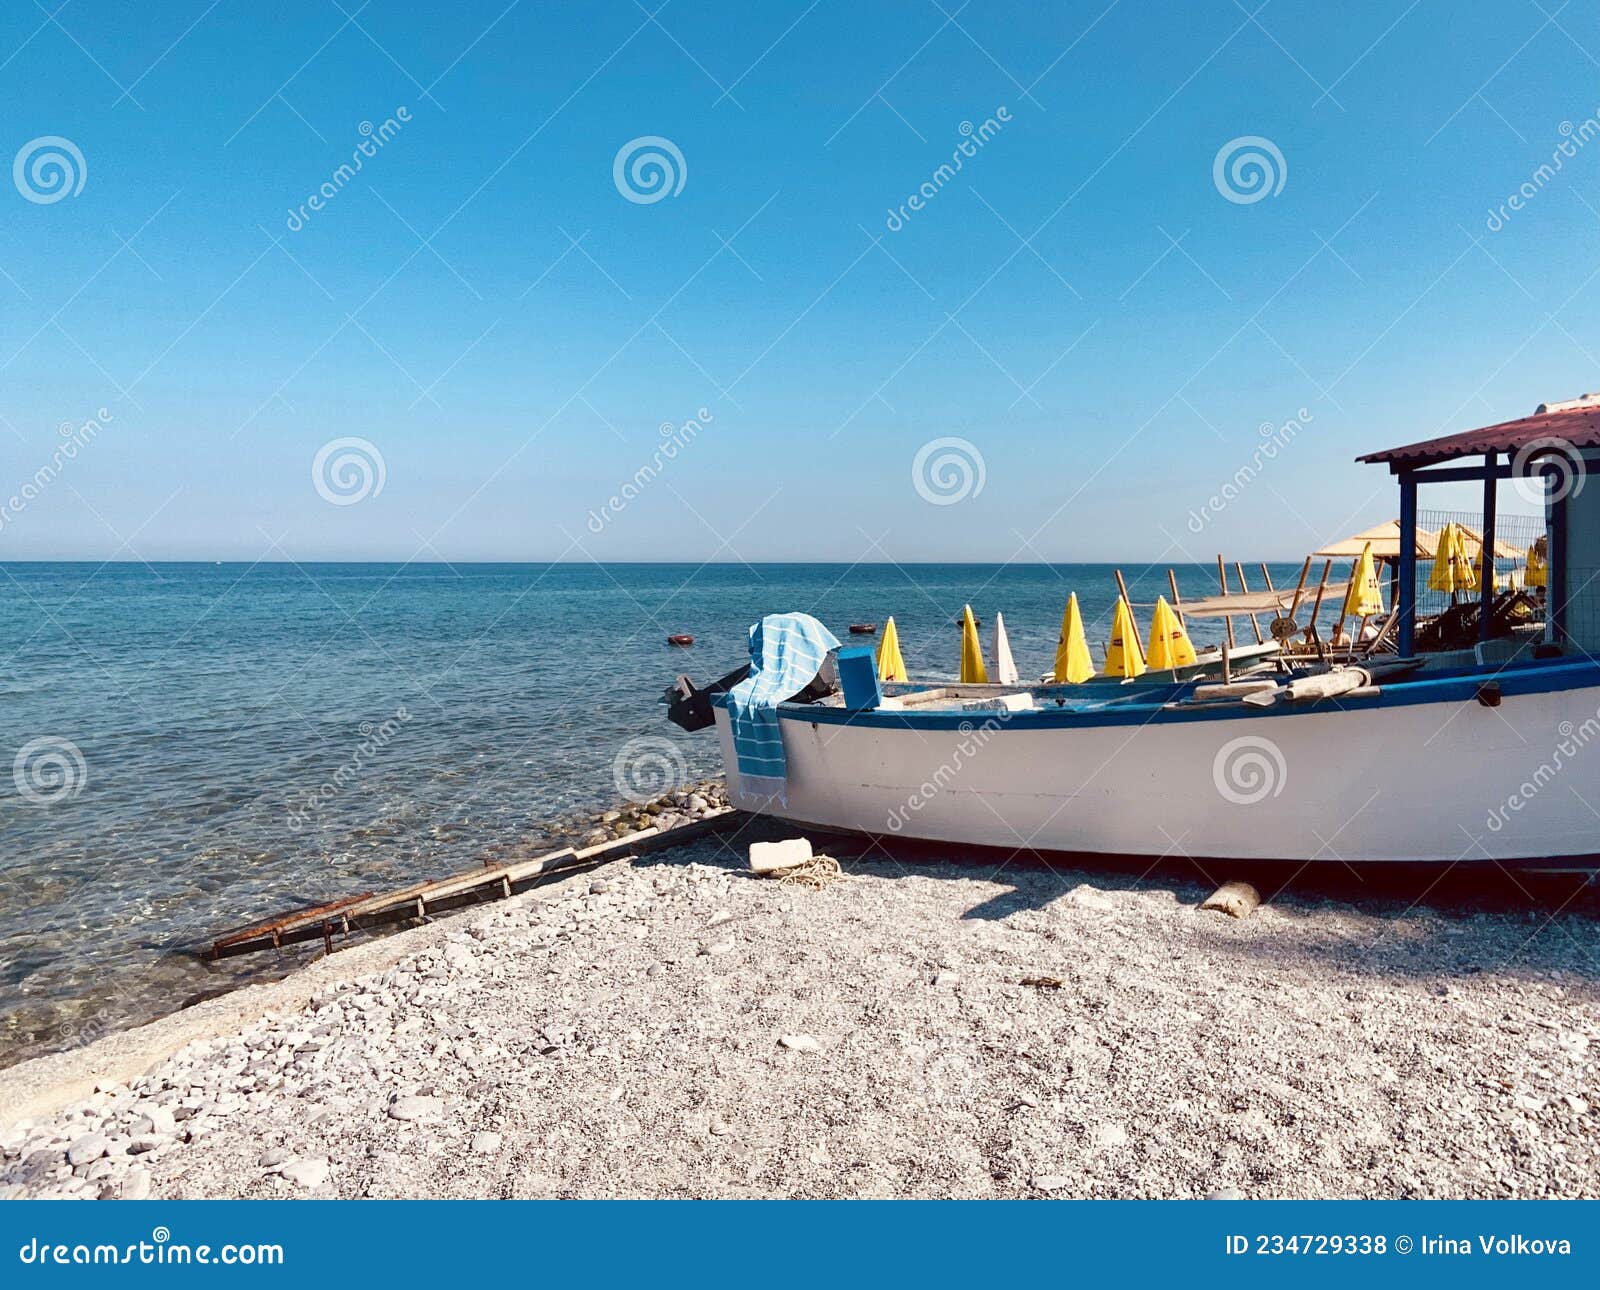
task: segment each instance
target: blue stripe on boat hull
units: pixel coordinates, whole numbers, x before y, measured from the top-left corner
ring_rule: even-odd
[[[1015,713],[979,712],[958,710],[857,712],[823,705],[785,704],[778,709],[781,720],[882,729],[947,730],[981,726],[989,718],[1008,729],[1088,728],[1264,718],[1282,719],[1334,710],[1351,711],[1418,704],[1472,701],[1483,683],[1493,679],[1506,697],[1600,686],[1600,662],[1562,659],[1501,667],[1447,672],[1380,684],[1378,694],[1360,697],[1343,696],[1314,702],[1282,703],[1260,709],[1230,702],[1179,709],[1164,706],[1193,692],[1193,685],[1161,687],[1156,695],[1130,694],[1127,702],[1097,701],[1087,707],[1042,707]],[[1034,695],[1048,699],[1054,687],[1035,687]],[[1063,698],[1072,687],[1062,687]]]

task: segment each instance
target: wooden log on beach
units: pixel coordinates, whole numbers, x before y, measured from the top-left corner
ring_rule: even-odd
[[[418,918],[423,919],[512,895],[548,879],[581,870],[612,859],[658,851],[686,843],[730,825],[741,813],[723,807],[692,822],[666,831],[647,829],[593,846],[578,849],[564,848],[522,861],[417,884],[379,895],[364,894],[310,909],[304,909],[218,937],[198,955],[209,961],[321,939],[330,946],[334,930],[344,936]]]

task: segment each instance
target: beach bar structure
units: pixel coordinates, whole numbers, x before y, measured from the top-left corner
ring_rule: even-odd
[[[1600,464],[1600,394],[1586,394],[1575,400],[1541,404],[1532,416],[1365,455],[1358,461],[1387,464],[1401,486],[1398,551],[1418,550],[1427,543],[1417,524],[1418,486],[1436,483],[1481,482],[1483,491],[1483,549],[1499,552],[1495,530],[1499,481],[1522,478],[1542,480],[1549,551],[1546,640],[1561,647],[1593,653],[1600,645],[1600,485],[1584,488],[1587,473]],[[1401,559],[1397,591],[1398,649],[1403,657],[1414,653],[1418,592],[1416,560]],[[1496,579],[1485,575],[1481,586],[1480,639],[1489,639]]]

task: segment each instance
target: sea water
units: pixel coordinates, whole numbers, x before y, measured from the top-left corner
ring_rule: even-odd
[[[619,754],[640,735],[670,741],[669,768],[695,778],[720,769],[714,736],[671,727],[657,699],[679,671],[706,682],[747,661],[747,628],[764,612],[809,611],[850,644],[849,625],[895,619],[912,676],[951,679],[959,663],[959,611],[970,601],[987,639],[1000,610],[1024,681],[1050,668],[1066,595],[1078,592],[1094,654],[1101,655],[1116,592],[1113,569],[1102,565],[86,564],[0,563],[0,1058],[83,1042],[274,966],[270,955],[206,968],[188,953],[223,931],[294,907],[467,869],[548,843],[558,818],[605,809],[618,799]],[[1125,569],[1135,603],[1168,593],[1166,566]],[[1215,593],[1215,568],[1178,567],[1185,597]],[[1190,623],[1198,644],[1219,639],[1220,623]],[[1272,565],[1276,584],[1293,584],[1298,567]],[[693,648],[666,645],[673,633],[693,633]]]

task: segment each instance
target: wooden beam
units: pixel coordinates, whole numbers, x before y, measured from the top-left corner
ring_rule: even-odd
[[[1133,626],[1134,645],[1142,664],[1146,659],[1143,645],[1139,635],[1137,622],[1133,618],[1133,608],[1121,570],[1115,568],[1114,573],[1121,598],[1127,606],[1129,618]],[[1124,642],[1125,649],[1128,642]]]
[[[1241,562],[1236,561],[1235,568],[1241,587],[1241,593],[1248,594],[1249,590]],[[1252,612],[1249,616],[1257,643],[1264,643],[1265,638],[1260,628],[1256,615]]]
[[[1288,615],[1291,621],[1295,619],[1302,600],[1309,572],[1312,557],[1308,556],[1305,560],[1300,573],[1291,607]]]
[[[1483,573],[1480,595],[1480,613],[1479,642],[1489,640],[1492,611],[1495,594],[1496,513],[1497,505],[1497,475],[1495,469],[1498,453],[1489,453],[1485,459],[1483,503],[1484,511],[1480,557]]]
[[[1311,616],[1305,634],[1305,639],[1308,643],[1314,638],[1320,638],[1317,632],[1317,625],[1331,569],[1332,560],[1327,558],[1322,572]]]
[[[1417,587],[1416,535],[1417,525],[1417,476],[1414,472],[1400,475],[1400,553],[1398,557],[1398,594],[1392,611],[1398,616],[1397,650],[1402,657],[1410,657],[1414,652]]]
[[[343,934],[369,930],[414,918],[425,918],[509,896],[545,880],[581,870],[613,859],[671,848],[725,828],[741,814],[725,807],[690,823],[664,832],[651,828],[576,851],[566,848],[523,861],[406,887],[382,895],[355,897],[309,910],[296,910],[278,919],[218,937],[199,957],[214,960],[318,939],[331,944],[331,918],[337,912]]]
[[[1391,466],[1392,473],[1399,475],[1412,474],[1419,483],[1476,482],[1485,480],[1486,468],[1482,466],[1423,469],[1408,466],[1404,463],[1396,463]],[[1495,478],[1511,478],[1514,472],[1509,464],[1497,466],[1493,473]]]
[[[1222,555],[1219,553],[1216,558],[1221,594],[1225,597],[1229,594],[1224,563]],[[1231,649],[1235,643],[1233,626],[1231,613],[1224,616],[1227,644]]]
[[[1549,634],[1554,642],[1565,645],[1567,638],[1567,604],[1570,581],[1568,570],[1568,497],[1561,495],[1549,504],[1549,549],[1546,572],[1546,607],[1551,630]]]
[[[1347,614],[1346,608],[1349,597],[1348,592],[1345,599],[1340,602],[1340,610],[1332,637],[1332,643],[1337,645],[1337,640],[1343,629],[1343,624]],[[1356,587],[1357,576],[1360,565],[1360,556],[1352,561],[1349,585],[1353,591]]]

